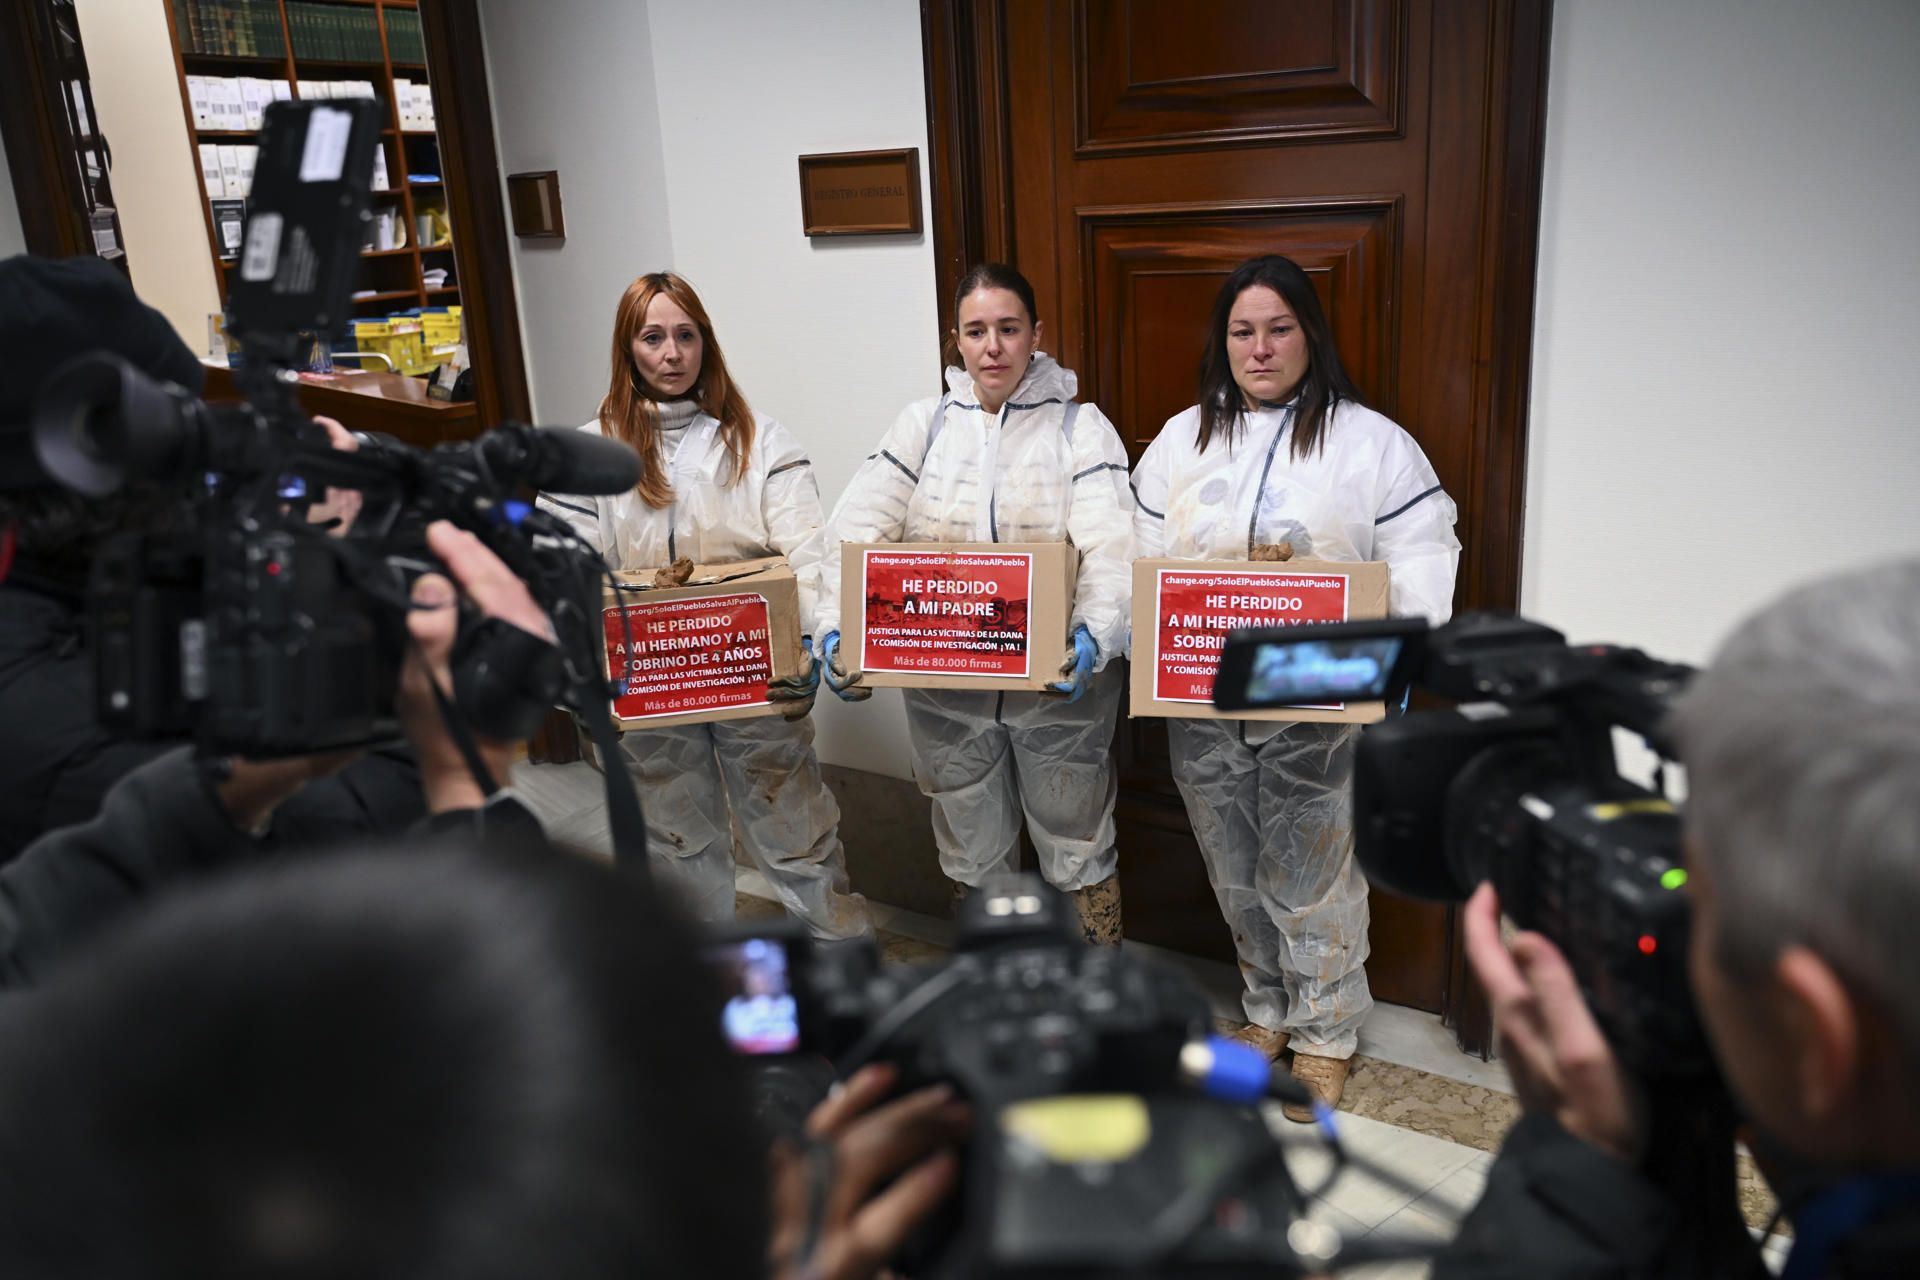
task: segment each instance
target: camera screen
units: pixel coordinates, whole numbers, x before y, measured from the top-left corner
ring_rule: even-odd
[[[793,1053],[800,1045],[799,1010],[792,989],[786,948],[778,939],[751,938],[711,948],[707,955],[720,976],[726,998],[722,1013],[723,1031],[736,1052],[759,1055]]]
[[[1402,636],[1376,636],[1261,644],[1251,659],[1246,690],[1247,702],[1256,705],[1295,703],[1312,700],[1375,700],[1385,697],[1387,680],[1405,640]]]

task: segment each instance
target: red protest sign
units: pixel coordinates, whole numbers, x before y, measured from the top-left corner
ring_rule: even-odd
[[[862,555],[863,620],[859,666],[867,672],[1026,677],[1029,667],[1032,554],[1017,552],[927,552],[867,550]]]
[[[621,685],[613,704],[618,718],[634,719],[766,704],[771,671],[768,600],[757,593],[673,599],[654,603],[634,603],[603,610],[609,673]],[[626,647],[629,626],[634,646],[630,654]]]
[[[1347,621],[1349,578],[1341,573],[1279,573],[1162,569],[1156,571],[1156,624],[1153,698],[1164,701],[1210,703],[1226,634],[1233,629]]]

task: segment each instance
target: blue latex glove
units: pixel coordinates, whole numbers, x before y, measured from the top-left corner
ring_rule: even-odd
[[[809,713],[814,703],[821,679],[822,664],[814,657],[809,643],[803,640],[803,648],[808,662],[801,672],[769,682],[767,698],[771,702],[780,703],[782,714],[789,719],[797,719]]]
[[[1066,702],[1071,703],[1078,701],[1089,685],[1098,656],[1098,648],[1087,627],[1082,623],[1076,627],[1072,635],[1073,652],[1061,666],[1062,680],[1048,685],[1046,692],[1065,697]]]
[[[848,673],[840,664],[838,653],[841,634],[836,630],[826,634],[820,641],[819,651],[826,682],[829,688],[844,701],[852,702],[863,701],[871,697],[872,690],[863,684],[863,674],[859,672]]]

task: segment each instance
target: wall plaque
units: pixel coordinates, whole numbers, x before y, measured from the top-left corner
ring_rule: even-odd
[[[917,147],[905,149],[807,155],[799,156],[804,234],[809,236],[904,233],[920,233],[922,224]]]
[[[507,182],[510,210],[515,235],[524,238],[565,238],[564,223],[557,171],[539,171],[508,175]]]

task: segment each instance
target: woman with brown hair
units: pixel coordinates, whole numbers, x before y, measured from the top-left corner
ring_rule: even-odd
[[[1243,263],[1227,277],[1213,308],[1202,359],[1198,404],[1169,419],[1133,471],[1137,555],[1198,560],[1250,560],[1257,546],[1285,543],[1306,560],[1387,562],[1391,613],[1443,622],[1450,612],[1459,544],[1454,534],[1455,508],[1418,445],[1405,430],[1365,405],[1344,369],[1313,284],[1297,265],[1284,257],[1266,256]],[[1169,718],[1171,764],[1213,887],[1237,946],[1249,1023],[1239,1035],[1274,1058],[1291,1040],[1294,1072],[1328,1107],[1338,1103],[1360,1024],[1372,1004],[1363,965],[1368,953],[1367,885],[1354,861],[1350,793],[1354,734],[1352,725]],[[1311,1110],[1289,1103],[1288,1118],[1309,1121]]]
[[[849,542],[1069,542],[1080,556],[1059,680],[1041,692],[911,688],[903,692],[915,777],[932,804],[939,863],[960,896],[1000,871],[1017,869],[1024,824],[1045,880],[1070,896],[1088,941],[1118,947],[1123,933],[1113,810],[1118,789],[1110,751],[1124,681],[1122,665],[1110,663],[1127,643],[1132,510],[1123,442],[1097,405],[1077,401],[1078,377],[1040,349],[1042,329],[1031,283],[1011,265],[987,263],[969,269],[955,290],[952,342],[961,364],[946,371],[948,390],[908,404],[848,485],[832,517],[835,536]],[[837,645],[841,611],[839,566],[829,563],[817,626],[829,688],[848,701],[871,695],[860,672],[847,670]]]
[[[611,354],[612,382],[595,420],[580,429],[626,441],[642,459],[641,481],[631,492],[604,498],[543,497],[542,503],[586,537],[616,569],[655,568],[684,558],[706,565],[784,555],[798,582],[802,619],[812,618],[827,546],[817,486],[806,454],[780,423],[753,412],[731,378],[705,309],[689,284],[669,271],[635,279],[617,306]],[[785,715],[628,731],[622,742],[645,809],[649,850],[665,879],[687,893],[700,919],[731,919],[734,908],[732,826],[787,908],[823,939],[871,933],[865,901],[848,890],[835,801],[822,779],[807,715],[819,680],[812,659],[807,675],[774,684],[769,697],[786,702]]]

